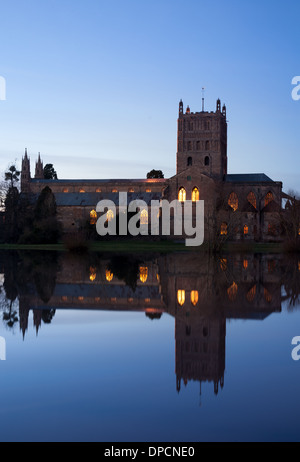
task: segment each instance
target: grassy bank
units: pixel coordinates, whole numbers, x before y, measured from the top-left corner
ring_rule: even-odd
[[[127,252],[137,253],[146,252],[156,252],[160,253],[180,251],[195,252],[195,251],[204,252],[208,251],[208,246],[204,244],[199,247],[186,247],[184,243],[168,241],[147,241],[139,240],[119,241],[88,242],[81,250],[100,252]],[[285,253],[283,244],[277,243],[264,243],[249,242],[245,243],[226,243],[222,249],[221,253]],[[56,251],[65,252],[69,250],[63,243],[54,244],[39,245],[0,244],[0,250],[25,250]],[[76,247],[71,250],[76,251]]]

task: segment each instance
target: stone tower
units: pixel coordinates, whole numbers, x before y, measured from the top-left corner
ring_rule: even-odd
[[[44,174],[43,161],[42,163],[40,156],[40,152],[38,156],[38,161],[36,162],[35,171],[35,178],[38,179],[44,179]]]
[[[22,158],[21,180],[21,192],[29,192],[30,190],[30,182],[31,178],[30,167],[30,160],[28,157],[27,153],[27,149],[25,149],[25,154],[24,158]]]
[[[196,168],[198,173],[202,173],[215,179],[222,180],[227,173],[227,132],[226,107],[224,104],[221,111],[221,102],[218,98],[215,112],[204,112],[204,103],[201,112],[191,112],[188,105],[184,114],[183,104],[180,100],[179,107],[177,144],[177,175],[189,167]]]

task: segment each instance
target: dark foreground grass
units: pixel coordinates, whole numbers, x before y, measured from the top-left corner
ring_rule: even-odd
[[[80,248],[81,251],[109,252],[118,253],[124,252],[129,253],[154,252],[161,253],[181,251],[190,252],[208,252],[210,248],[205,244],[198,247],[186,247],[184,242],[165,241],[128,240],[130,241],[109,240],[100,242],[87,242],[85,246]],[[285,253],[284,245],[279,243],[257,243],[253,242],[241,243],[232,243],[225,244],[219,253]],[[34,244],[29,245],[9,244],[0,244],[0,250],[28,250],[55,251],[66,252],[70,250],[62,242],[57,244]],[[72,251],[76,251],[76,247],[71,249]]]

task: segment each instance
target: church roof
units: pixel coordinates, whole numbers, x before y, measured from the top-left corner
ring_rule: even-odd
[[[274,183],[274,181],[266,175],[263,173],[253,173],[251,174],[229,174],[225,175],[225,181],[229,183],[264,183],[269,182]]]

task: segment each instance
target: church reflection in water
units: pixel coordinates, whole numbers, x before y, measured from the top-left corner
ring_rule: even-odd
[[[270,255],[236,254],[214,259],[203,253],[183,252],[163,255],[153,255],[141,257],[89,254],[85,256],[70,254],[58,255],[54,253],[32,254],[0,254],[0,260],[5,296],[2,309],[3,319],[10,327],[18,322],[24,338],[28,327],[29,312],[33,311],[33,323],[37,332],[43,322],[50,323],[57,309],[66,309],[132,311],[142,311],[151,320],[159,319],[165,312],[175,318],[175,367],[177,392],[190,381],[212,382],[215,394],[224,386],[226,319],[250,319],[263,320],[272,313],[281,311],[282,302],[289,299],[291,306],[297,302],[300,291],[300,262],[295,258],[286,258],[280,255]],[[13,310],[13,300],[19,300],[18,312]]]

